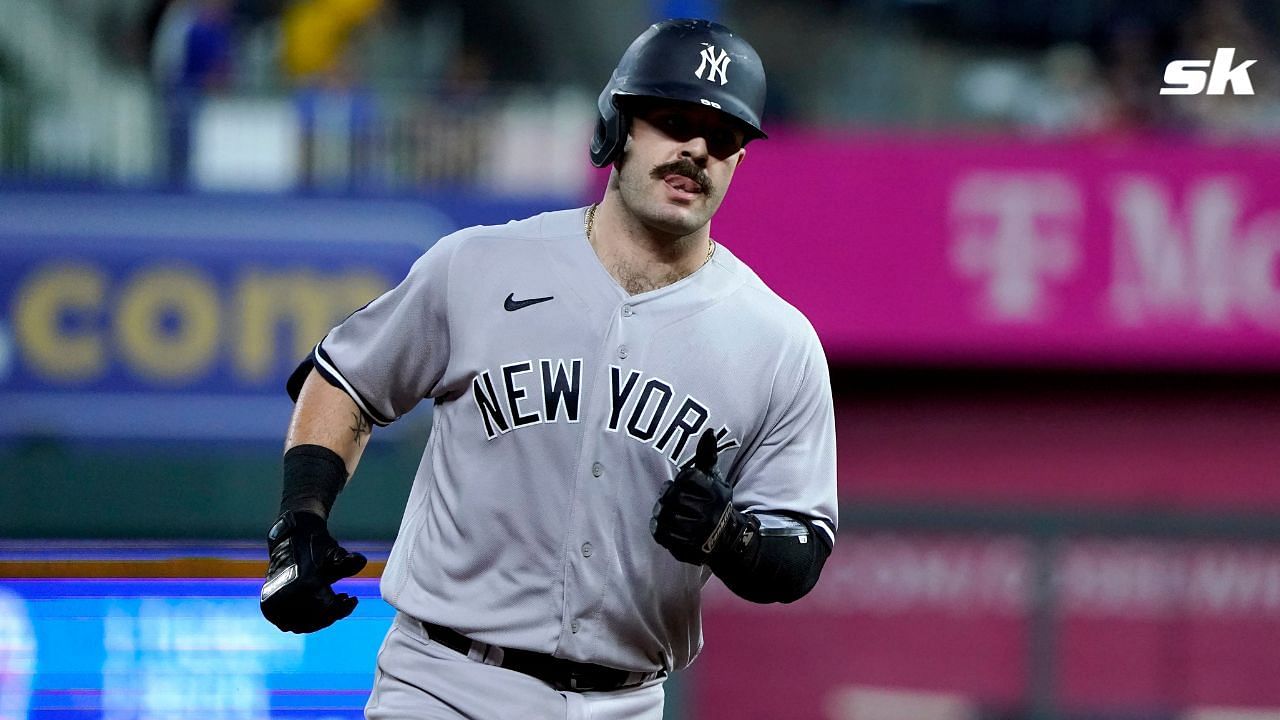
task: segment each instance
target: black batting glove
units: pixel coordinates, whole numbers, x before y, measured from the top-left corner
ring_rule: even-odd
[[[308,633],[322,629],[351,614],[358,602],[357,597],[333,592],[332,584],[341,579],[356,575],[367,565],[367,559],[362,554],[348,552],[328,533],[326,520],[315,513],[292,511],[281,515],[268,533],[269,564],[260,597],[260,606],[263,616],[281,630],[297,633]]]
[[[749,524],[748,518],[732,506],[732,488],[716,469],[717,455],[717,438],[710,428],[701,435],[692,465],[681,470],[672,481],[665,482],[654,508],[650,525],[651,534],[659,544],[668,549],[677,560],[696,565],[708,564],[714,556],[724,551],[738,539]]]

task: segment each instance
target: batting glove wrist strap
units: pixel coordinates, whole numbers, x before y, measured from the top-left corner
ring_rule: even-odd
[[[353,576],[365,567],[367,560],[362,554],[348,552],[330,535],[324,517],[308,512],[285,512],[273,525],[268,534],[269,565],[260,595],[260,608],[265,618],[281,630],[303,633],[319,630],[349,615],[357,605],[356,597],[334,592],[331,585],[341,579]]]
[[[345,463],[337,453],[321,445],[303,444],[292,447],[285,453],[283,461],[283,485],[282,498],[279,511],[282,515],[290,512],[303,511],[327,518],[338,495],[345,486],[347,479]]]

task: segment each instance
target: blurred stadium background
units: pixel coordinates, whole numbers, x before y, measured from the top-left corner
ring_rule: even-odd
[[[424,247],[450,230],[593,201],[605,179],[586,162],[594,98],[625,45],[646,23],[669,16],[713,16],[733,26],[758,47],[770,72],[769,141],[753,145],[713,233],[813,320],[832,360],[840,448],[841,540],[818,589],[790,608],[750,606],[712,584],[705,599],[707,649],[694,667],[670,682],[670,718],[894,720],[1277,720],[1280,712],[1280,4],[1271,0],[902,0],[582,2],[418,0],[0,0],[0,464],[0,720],[358,718],[389,609],[376,596],[377,561],[354,586],[365,598],[356,617],[311,637],[278,634],[256,612],[263,535],[278,501],[278,457],[290,406],[281,388],[288,371],[329,326],[399,279]],[[424,408],[377,435],[334,517],[336,535],[384,559],[431,422]],[[1223,46],[1250,60],[1254,95],[1161,97],[1162,69],[1172,59],[1210,59]]]

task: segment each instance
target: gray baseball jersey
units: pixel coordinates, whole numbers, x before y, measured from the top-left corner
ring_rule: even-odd
[[[674,284],[632,297],[605,270],[584,235],[584,209],[550,212],[502,226],[469,228],[443,238],[418,260],[402,283],[334,328],[311,355],[317,369],[346,391],[377,424],[388,424],[427,397],[434,402],[434,424],[382,582],[382,596],[403,613],[455,629],[474,640],[636,671],[683,668],[701,649],[700,591],[711,572],[676,560],[650,536],[649,519],[661,487],[692,457],[700,433],[709,426],[719,434],[720,470],[734,487],[734,504],[746,512],[787,511],[809,517],[834,541],[837,518],[833,408],[826,359],[812,326],[722,245],[702,268]]]

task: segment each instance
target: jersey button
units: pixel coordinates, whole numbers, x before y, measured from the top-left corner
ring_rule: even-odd
[[[575,620],[570,623],[570,629],[572,633],[578,633],[580,629],[580,621]]]
[[[629,353],[628,349],[625,345],[618,348],[618,357],[621,359],[626,359]]]
[[[633,307],[629,304],[622,307],[622,315],[625,317],[630,317],[634,315]]]
[[[599,477],[603,474],[604,470],[604,466],[599,462],[594,462],[591,469],[593,477]]]
[[[593,546],[588,542],[582,545],[581,550],[583,556],[589,558],[593,552]]]

